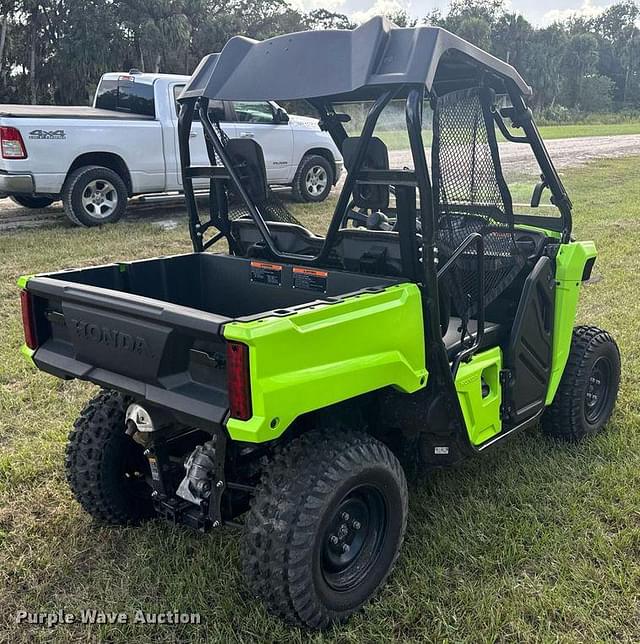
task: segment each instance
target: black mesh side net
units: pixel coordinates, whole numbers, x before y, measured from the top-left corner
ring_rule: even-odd
[[[502,173],[492,115],[493,93],[489,89],[474,88],[453,92],[437,98],[434,108],[432,156],[433,188],[437,223],[436,238],[442,265],[471,233],[481,233],[484,243],[484,300],[486,306],[503,292],[524,266],[525,258],[519,251],[515,242],[512,203],[510,194]],[[470,245],[456,261],[451,271],[445,278],[455,312],[464,319],[468,319],[478,312],[477,250],[475,245]]]

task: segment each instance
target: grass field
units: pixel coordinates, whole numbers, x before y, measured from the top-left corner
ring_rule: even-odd
[[[630,122],[603,124],[546,125],[538,127],[545,140],[586,137],[640,134],[640,121],[632,121]],[[376,135],[383,139],[390,150],[403,149],[409,149],[406,131],[391,131],[376,132]],[[423,135],[426,145],[430,145],[430,131],[425,131]],[[514,134],[521,135],[523,130],[514,130]],[[503,140],[502,136],[498,133],[499,140]]]
[[[411,483],[410,516],[405,544],[396,572],[377,600],[345,626],[321,635],[292,629],[267,615],[260,604],[247,597],[238,568],[238,534],[231,529],[204,536],[156,522],[137,528],[106,529],[94,524],[72,499],[64,481],[62,465],[66,435],[84,401],[96,390],[80,382],[64,382],[34,371],[17,356],[21,338],[16,278],[25,273],[189,250],[186,229],[163,231],[139,221],[96,230],[61,227],[5,234],[0,237],[0,614],[0,641],[74,640],[259,642],[498,641],[640,641],[640,350],[638,342],[640,249],[640,157],[600,162],[566,174],[565,179],[575,204],[575,236],[595,239],[600,251],[594,280],[584,288],[579,319],[605,327],[618,338],[623,358],[623,381],[617,412],[605,433],[584,445],[570,446],[546,441],[537,430],[527,432],[493,453],[449,471],[434,472]],[[96,626],[23,627],[13,623],[16,610],[55,611],[61,607],[70,613],[93,607],[107,611],[176,610],[201,613],[200,627],[122,625]],[[299,216],[318,225],[318,215],[309,209]]]

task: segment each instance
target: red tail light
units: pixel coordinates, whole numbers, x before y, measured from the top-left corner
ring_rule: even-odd
[[[26,159],[27,155],[25,145],[19,130],[13,127],[0,127],[0,141],[2,156],[5,159]]]
[[[28,347],[33,350],[37,349],[38,343],[33,302],[33,296],[26,290],[22,290],[20,294],[22,314],[22,319],[24,331],[25,342]]]
[[[231,417],[241,420],[248,420],[252,415],[250,380],[249,369],[249,350],[247,346],[241,343],[232,342],[227,343],[227,372],[230,413]]]

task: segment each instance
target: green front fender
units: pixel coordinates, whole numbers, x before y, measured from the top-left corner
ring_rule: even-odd
[[[597,256],[595,244],[591,241],[582,241],[561,245],[556,258],[556,287],[554,321],[552,357],[552,370],[546,400],[546,405],[550,405],[553,401],[565,368],[569,355],[579,296],[580,288],[583,278],[585,267],[589,261],[594,261]]]
[[[416,285],[407,283],[393,286],[376,293],[360,293],[332,303],[320,303],[285,316],[274,316],[248,322],[233,322],[224,326],[225,339],[241,342],[249,346],[250,375],[253,416],[247,421],[230,418],[227,423],[228,433],[233,440],[257,443],[272,440],[281,435],[299,415],[388,386],[393,386],[404,392],[414,392],[425,385],[427,377],[421,295]]]

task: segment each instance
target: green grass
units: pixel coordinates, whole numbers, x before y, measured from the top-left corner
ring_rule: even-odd
[[[63,458],[66,435],[82,404],[96,389],[80,382],[64,382],[33,370],[17,355],[22,336],[15,278],[24,273],[190,250],[185,228],[165,232],[139,221],[91,231],[61,226],[0,236],[0,617],[1,641],[73,640],[144,641],[292,642],[481,641],[640,641],[640,367],[636,322],[640,317],[637,277],[640,272],[640,158],[602,161],[564,174],[575,207],[575,236],[595,239],[600,251],[595,280],[584,288],[578,319],[610,329],[619,342],[623,359],[623,380],[617,411],[605,433],[584,445],[570,446],[546,441],[537,430],[527,432],[496,451],[451,470],[432,473],[412,482],[407,539],[396,571],[377,600],[345,626],[320,635],[293,629],[266,614],[262,606],[247,596],[239,570],[237,533],[230,529],[204,536],[159,522],[136,528],[107,529],[94,524],[72,499],[64,481]],[[54,630],[14,625],[15,610],[72,612],[93,607],[108,611],[179,610],[201,613],[201,626],[61,626]],[[306,208],[299,217],[319,227],[327,208],[323,205]]]
[[[640,134],[640,121],[632,121],[628,122],[601,124],[546,125],[539,127],[542,137],[547,140],[567,138],[624,135]],[[377,136],[384,140],[390,150],[407,149],[409,148],[407,135],[405,131],[386,131],[376,132]],[[426,145],[430,145],[431,139],[431,132],[427,130],[423,133]],[[514,130],[514,134],[521,135],[523,130]],[[498,133],[499,140],[504,140],[502,136]]]

